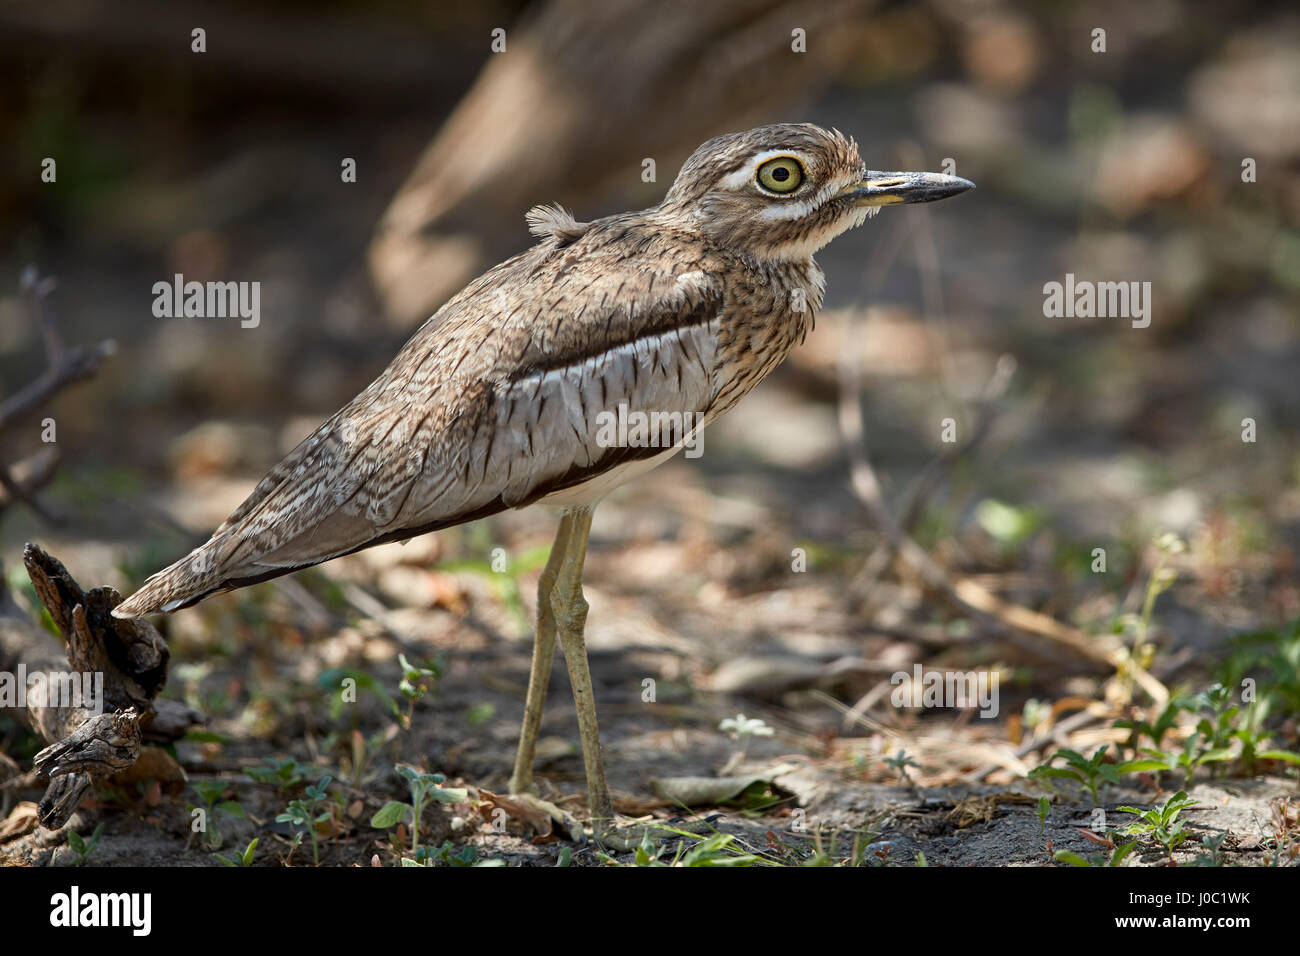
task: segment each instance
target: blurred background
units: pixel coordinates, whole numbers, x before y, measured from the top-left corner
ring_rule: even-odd
[[[29,262],[58,279],[49,301],[67,343],[117,342],[99,371],[0,431],[0,461],[35,503],[0,497],[0,555],[20,592],[22,542],[37,539],[88,585],[112,584],[125,591],[205,538],[279,457],[371,380],[437,305],[490,265],[530,244],[523,213],[558,200],[584,220],[657,203],[685,157],[707,137],[768,121],[812,121],[854,135],[870,168],[956,171],[980,187],[950,204],[889,210],[818,255],[828,283],[826,306],[806,347],[707,435],[703,459],[673,461],[598,510],[588,571],[589,632],[614,785],[639,790],[668,727],[699,729],[740,700],[783,730],[776,747],[831,759],[839,735],[873,754],[927,720],[949,749],[927,766],[925,741],[909,745],[936,781],[1004,760],[951,753],[959,737],[1015,742],[1053,700],[1104,700],[1111,671],[1036,634],[990,622],[895,555],[877,513],[883,507],[940,567],[991,594],[1088,634],[1159,649],[1139,656],[1166,686],[1203,686],[1236,634],[1280,628],[1300,614],[1295,562],[1300,526],[1300,15],[1290,3],[778,0],[415,3],[14,0],[1,6],[0,401],[35,380],[47,366],[41,331],[18,291]],[[353,557],[204,604],[166,620],[182,688],[240,739],[296,733],[315,719],[295,689],[339,665],[394,670],[395,646],[444,655],[445,677],[422,744],[437,766],[486,781],[505,773],[526,679],[533,586],[554,526],[549,513],[528,511]],[[976,727],[885,708],[868,728],[841,718],[878,707],[882,675],[917,664],[1000,669],[1004,677],[1002,719]],[[261,321],[154,318],[153,283],[185,279],[261,282]],[[1065,278],[1151,282],[1152,320],[1045,318],[1043,285]],[[883,489],[873,511],[849,477],[856,449]],[[655,674],[674,713],[637,708],[640,674]],[[1146,623],[1138,619],[1156,567],[1177,572]],[[683,766],[709,752],[704,732],[670,748]],[[57,422],[57,467],[40,432],[44,417]],[[506,575],[489,568],[496,547],[510,559]],[[861,407],[861,442],[842,416]],[[44,158],[57,160],[57,182],[41,181]],[[571,754],[555,772],[581,781]],[[205,29],[206,52],[192,52],[193,28]]]

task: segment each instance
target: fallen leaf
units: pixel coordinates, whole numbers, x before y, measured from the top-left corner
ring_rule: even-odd
[[[767,774],[748,774],[743,775],[713,778],[709,777],[680,777],[660,778],[650,781],[650,790],[657,796],[675,805],[695,806],[702,805],[715,805],[736,798],[755,783],[770,783],[773,775]]]
[[[529,803],[511,797],[480,789],[479,809],[485,820],[493,823],[493,810],[499,808],[505,811],[508,816],[524,821],[540,837],[550,837],[552,830],[552,818],[547,812]]]

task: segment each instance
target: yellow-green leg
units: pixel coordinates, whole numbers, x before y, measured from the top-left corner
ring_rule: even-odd
[[[549,559],[539,582],[538,626],[521,738],[510,788],[518,796],[533,790],[532,765],[540,720],[557,637],[563,648],[573,693],[586,774],[589,806],[596,840],[609,848],[628,851],[640,844],[640,834],[621,834],[614,826],[614,814],[603,765],[593,690],[584,638],[588,605],[582,592],[582,577],[592,517],[591,508],[576,508],[564,512]],[[557,807],[533,797],[530,802],[543,807],[556,819]]]
[[[562,524],[569,523],[569,529],[563,545],[564,551],[550,598],[557,636],[564,650],[577,715],[587,781],[588,800],[594,834],[597,842],[611,849],[632,850],[640,843],[640,835],[617,830],[610,794],[605,777],[592,684],[584,637],[585,624],[589,606],[582,592],[582,577],[592,516],[591,508],[578,508],[565,513]]]
[[[538,796],[533,774],[536,747],[552,666],[556,640],[556,623],[551,601],[551,595],[572,529],[567,514],[561,522],[551,552],[538,582],[537,625],[524,715],[514,768],[509,785],[512,796],[545,812],[575,840],[583,838],[582,829],[570,814]]]
[[[551,595],[572,526],[567,517],[561,522],[551,551],[538,583],[536,633],[523,722],[510,787],[511,793],[520,794],[536,791],[533,774],[536,745],[552,667],[556,636],[555,616],[551,606]]]
[[[562,521],[571,525],[564,547],[564,553],[550,599],[558,637],[563,647],[574,699],[586,774],[589,804],[594,829],[598,835],[613,822],[612,805],[605,779],[602,754],[600,748],[593,690],[585,647],[584,630],[589,606],[582,592],[582,576],[592,515],[591,509],[583,508],[566,512]]]

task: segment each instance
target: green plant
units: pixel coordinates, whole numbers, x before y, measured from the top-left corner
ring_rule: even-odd
[[[1224,748],[1211,749],[1202,745],[1202,736],[1199,731],[1195,731],[1186,738],[1181,750],[1164,755],[1153,754],[1153,756],[1163,756],[1169,759],[1165,769],[1182,769],[1184,773],[1184,786],[1190,786],[1196,770],[1204,764],[1220,762],[1231,759],[1232,754],[1230,749]]]
[[[454,867],[502,867],[506,865],[505,861],[499,858],[488,858],[480,859],[476,848],[469,845],[458,847],[450,841],[445,841],[440,847],[418,847],[414,858],[403,857],[400,865],[404,867],[431,867],[437,864]]]
[[[264,767],[250,767],[245,770],[246,775],[256,782],[263,784],[275,786],[277,790],[282,792],[291,788],[301,782],[302,778],[299,767],[294,759],[290,758],[280,761],[270,758],[266,758]]]
[[[1086,857],[1069,850],[1058,850],[1053,854],[1054,860],[1078,867],[1120,867],[1139,841],[1134,840],[1122,845],[1118,845],[1108,838],[1103,841],[1111,850],[1110,856],[1100,853]]]
[[[285,811],[277,815],[276,822],[289,823],[301,829],[305,829],[310,836],[312,844],[314,865],[319,866],[319,846],[317,832],[317,826],[331,818],[331,809],[320,810],[321,805],[328,802],[328,787],[332,777],[326,775],[316,784],[308,786],[305,791],[306,799],[291,800]]]
[[[1239,761],[1250,771],[1260,759],[1268,759],[1300,764],[1300,755],[1288,751],[1266,747],[1271,734],[1260,726],[1259,711],[1254,704],[1244,709],[1233,701],[1233,692],[1230,686],[1216,683],[1199,694],[1175,698],[1167,705],[1154,726],[1142,721],[1117,721],[1115,726],[1131,729],[1130,744],[1136,742],[1142,733],[1151,738],[1155,748],[1137,748],[1152,758],[1149,769],[1160,771],[1180,769],[1184,772],[1184,787],[1189,786],[1197,770],[1206,765]],[[1174,715],[1186,711],[1199,717],[1193,731],[1184,739],[1181,749],[1165,752],[1159,749],[1165,733],[1175,724]]]
[[[883,759],[885,765],[899,774],[901,782],[911,787],[917,786],[908,773],[909,768],[920,769],[920,765],[907,754],[905,750],[900,750],[897,755]]]
[[[1202,852],[1197,855],[1192,862],[1195,866],[1212,867],[1221,867],[1225,865],[1225,858],[1222,849],[1222,845],[1228,835],[1227,831],[1215,836],[1206,835],[1202,838],[1201,845]]]
[[[1185,791],[1180,790],[1166,801],[1164,806],[1143,810],[1127,806],[1118,807],[1119,811],[1135,815],[1138,820],[1119,831],[1129,835],[1149,837],[1163,847],[1172,863],[1174,849],[1191,837],[1180,817],[1183,811],[1199,802],[1189,798]]]
[[[242,853],[235,855],[233,859],[228,858],[222,854],[216,853],[212,854],[226,866],[234,868],[247,867],[251,866],[254,858],[254,854],[258,843],[258,838],[253,838]]]
[[[867,828],[855,831],[848,864],[855,867],[866,865],[880,865],[887,861],[888,853],[887,849],[882,857],[877,853],[877,859],[870,861],[867,857],[869,848],[877,842],[889,818],[887,811],[877,815]]]
[[[419,827],[421,814],[429,801],[448,804],[468,800],[468,791],[463,788],[445,788],[441,785],[447,781],[445,775],[434,773],[425,773],[406,765],[399,765],[395,768],[407,783],[411,796],[411,802],[389,801],[373,815],[370,822],[372,827],[386,830],[403,821],[409,813],[411,820],[412,841],[411,852],[419,860]]]
[[[246,819],[247,815],[241,804],[233,800],[221,800],[227,789],[227,783],[219,780],[200,780],[194,782],[193,789],[203,804],[201,831],[204,845],[213,850],[220,848],[223,842],[221,823],[224,818]],[[192,814],[196,808],[192,804],[190,808]]]
[[[687,850],[685,839],[677,842],[674,854],[670,857],[664,857],[665,845],[655,845],[647,831],[634,854],[634,866],[639,867],[746,867],[765,862],[761,856],[737,849],[735,836],[719,832],[702,839],[688,831],[668,829],[688,840],[693,839],[699,841]],[[609,865],[622,865],[606,854],[600,853],[597,857]]]
[[[1089,792],[1095,805],[1098,801],[1098,786],[1102,782],[1118,785],[1121,774],[1144,772],[1156,769],[1168,769],[1167,764],[1160,760],[1144,759],[1123,762],[1118,764],[1106,762],[1105,758],[1109,745],[1101,745],[1090,758],[1086,758],[1076,751],[1067,749],[1060,749],[1048,759],[1047,763],[1031,770],[1027,776],[1037,779],[1071,779],[1083,784]],[[1058,758],[1064,758],[1066,767],[1054,767],[1050,765]]]
[[[1157,750],[1161,747],[1165,734],[1176,725],[1178,715],[1187,708],[1187,700],[1174,695],[1167,703],[1154,723],[1143,720],[1129,720],[1123,719],[1114,721],[1113,727],[1132,731],[1126,744],[1136,759],[1140,749],[1140,737],[1145,735]]]
[[[352,703],[347,692],[354,689],[357,693],[366,692],[377,698],[396,720],[401,721],[402,716],[399,704],[379,680],[365,671],[343,668],[331,668],[322,672],[317,679],[318,686],[328,693],[329,706],[328,710],[330,721],[337,721],[341,715],[346,704]],[[346,681],[353,681],[351,687],[347,686]]]
[[[1145,669],[1150,667],[1155,655],[1155,646],[1149,639],[1155,603],[1158,596],[1171,587],[1177,579],[1177,571],[1166,565],[1169,559],[1186,551],[1186,544],[1173,533],[1166,533],[1157,537],[1154,543],[1157,553],[1156,564],[1147,580],[1141,612],[1137,615],[1127,614],[1116,620],[1115,631],[1121,634],[1132,633],[1132,645],[1118,669],[1118,675],[1123,685],[1131,691],[1133,685],[1132,666]]]
[[[1035,814],[1040,821],[1040,835],[1044,835],[1046,822],[1050,809],[1050,799],[1045,795],[1040,797],[1037,803]]]
[[[399,684],[399,691],[407,700],[407,712],[401,720],[403,729],[410,729],[415,705],[442,676],[444,667],[438,662],[430,662],[427,666],[419,667],[410,664],[404,654],[399,653],[398,661],[403,673],[402,679]]]
[[[1240,689],[1247,680],[1252,681],[1260,720],[1278,716],[1300,714],[1300,617],[1284,627],[1276,630],[1266,630],[1239,635],[1229,642],[1229,653],[1217,672],[1218,681],[1227,686]]]
[[[77,866],[84,866],[96,848],[104,829],[105,824],[101,821],[95,828],[89,838],[84,838],[74,830],[69,830],[67,834],[68,844],[78,857]]]

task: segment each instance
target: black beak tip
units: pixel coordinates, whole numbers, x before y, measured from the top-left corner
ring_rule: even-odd
[[[951,176],[948,181],[934,189],[932,195],[926,198],[937,200],[956,196],[976,188],[975,183],[961,177]]]

